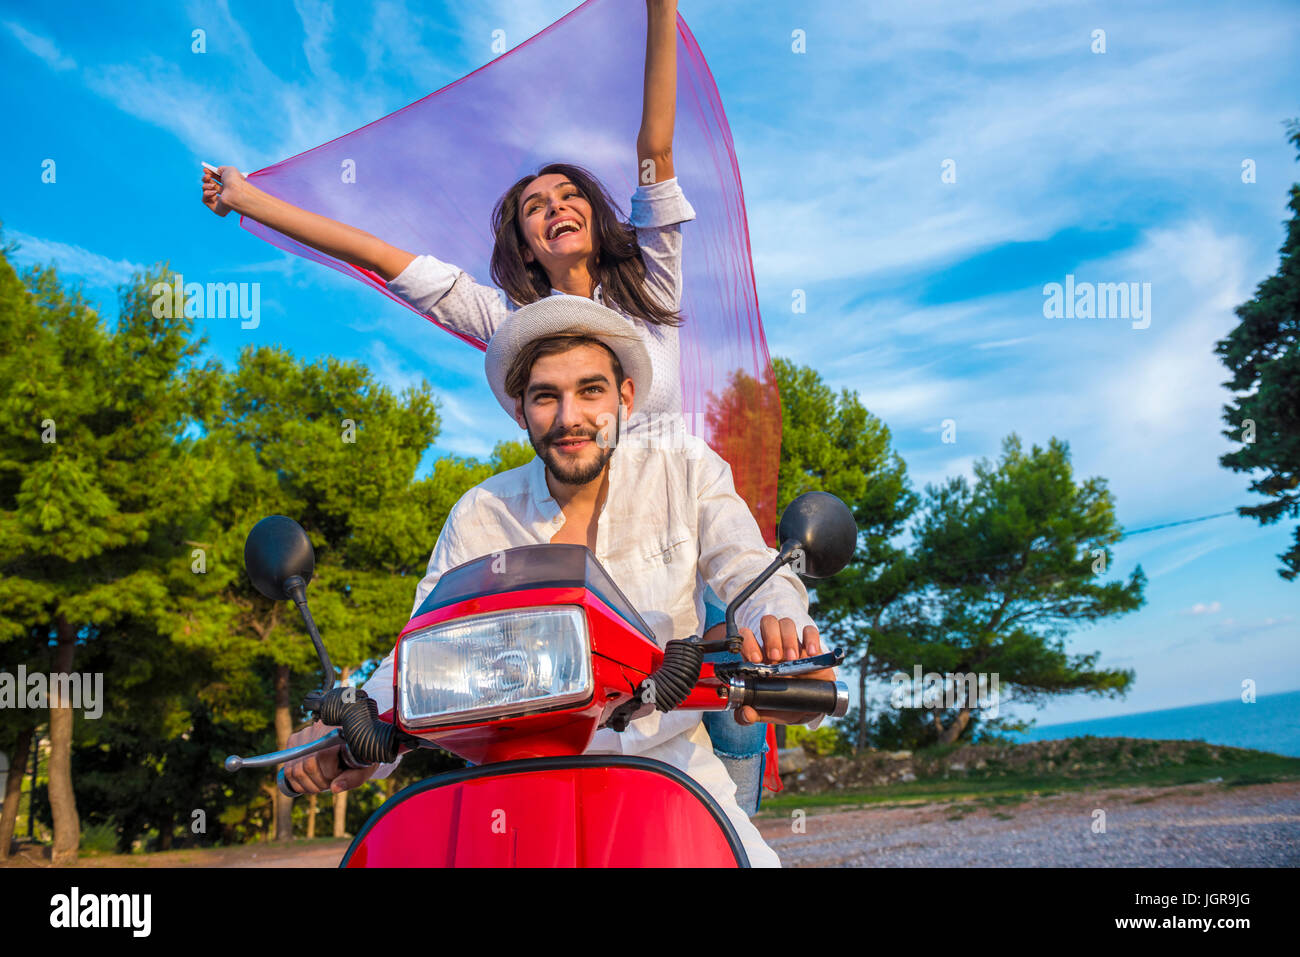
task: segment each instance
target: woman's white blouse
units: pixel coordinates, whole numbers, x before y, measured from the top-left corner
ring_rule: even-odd
[[[426,254],[417,256],[397,277],[387,283],[387,289],[439,323],[487,344],[501,319],[520,307],[494,286],[481,284],[458,267]],[[675,178],[638,187],[632,196],[630,221],[635,229],[646,268],[646,284],[662,307],[680,309],[682,281],[681,261],[682,245],[680,224],[697,216]],[[595,287],[593,300],[618,312],[641,333],[654,368],[650,395],[635,402],[636,412],[678,414],[682,411],[680,376],[679,327],[646,323],[605,302],[600,284]]]

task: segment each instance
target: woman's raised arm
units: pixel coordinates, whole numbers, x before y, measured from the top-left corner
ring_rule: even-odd
[[[642,121],[637,141],[638,163],[638,184],[648,185],[673,178],[672,142],[675,118],[676,84],[676,0],[647,0],[646,62]]]
[[[234,166],[220,166],[217,179],[207,168],[203,172],[203,203],[221,217],[235,211],[330,256],[376,273],[387,282],[397,277],[415,257],[412,253],[397,248],[360,229],[302,209],[267,193],[245,179]]]

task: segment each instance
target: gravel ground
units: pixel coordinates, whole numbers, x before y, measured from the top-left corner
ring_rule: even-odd
[[[802,833],[793,833],[790,817],[756,820],[759,830],[787,867],[837,866],[846,867],[1255,867],[1300,866],[1300,781],[1224,788],[1210,783],[1176,787],[1106,789],[1028,798],[1023,803],[985,806],[969,802],[849,810],[809,809]],[[1093,831],[1096,810],[1105,811],[1105,833]]]
[[[843,809],[809,809],[803,833],[793,833],[790,817],[757,819],[759,830],[787,867],[1106,867],[1111,866],[1300,867],[1300,781],[1225,788],[1211,783],[1159,788],[1106,789],[1028,798],[1020,803],[986,806],[970,801],[926,805]],[[336,867],[350,841],[342,839],[287,845],[264,844],[230,848],[80,859],[81,867]],[[40,849],[28,848],[0,867],[50,867]],[[1105,833],[1093,833],[1094,810],[1105,811]]]
[[[232,847],[182,850],[148,854],[81,856],[76,865],[83,868],[185,868],[302,867],[335,868],[351,843],[350,839],[319,839],[313,842],[277,843],[261,843]],[[50,868],[49,848],[22,844],[16,855],[0,863],[0,869],[7,867],[31,867]]]

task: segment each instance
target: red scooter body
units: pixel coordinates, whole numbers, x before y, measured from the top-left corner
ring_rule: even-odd
[[[742,844],[716,802],[691,779],[663,762],[608,754],[510,761],[443,774],[412,785],[390,799],[368,821],[341,862],[343,867],[732,867],[749,865]]]
[[[843,568],[853,556],[859,534],[848,506],[826,492],[799,495],[781,514],[779,554],[728,604],[725,639],[707,642],[686,635],[659,646],[656,636],[585,545],[536,544],[494,553],[445,571],[398,638],[393,669],[393,709],[380,716],[374,697],[334,683],[334,667],[307,606],[306,588],[314,569],[314,553],[304,529],[287,516],[268,516],[257,523],[245,543],[245,568],[256,589],[272,601],[295,600],[322,664],[323,689],[306,695],[303,706],[333,730],[284,750],[245,758],[232,754],[223,762],[229,772],[299,761],[335,748],[348,768],[387,762],[412,747],[441,747],[478,765],[419,782],[393,796],[370,818],[341,863],[347,867],[468,866],[749,866],[732,822],[697,782],[667,763],[624,754],[583,754],[600,728],[622,734],[630,722],[655,711],[734,709],[843,717],[849,707],[849,689],[843,682],[816,677],[843,662],[842,649],[782,661],[705,664],[705,653],[741,649],[735,610],[780,568],[791,563],[811,578],[827,578]],[[286,796],[299,796],[280,769],[277,785]]]
[[[716,801],[686,774],[660,761],[621,755],[582,755],[596,732],[665,658],[651,631],[585,547],[576,545],[533,545],[501,552],[508,574],[493,570],[494,555],[448,570],[398,638],[394,671],[394,711],[380,717],[477,765],[421,781],[392,796],[366,823],[341,862],[346,867],[749,866],[742,844]],[[592,660],[590,697],[555,709],[536,703],[518,713],[433,728],[408,726],[403,719],[397,685],[404,640],[432,625],[510,609],[566,606],[581,607],[586,619]],[[726,709],[725,690],[706,663],[693,692],[679,707],[700,710]]]

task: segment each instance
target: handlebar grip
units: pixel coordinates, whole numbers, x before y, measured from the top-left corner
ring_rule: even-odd
[[[324,725],[341,727],[344,745],[353,767],[364,767],[374,763],[390,762],[396,759],[399,749],[394,724],[379,719],[377,704],[363,689],[333,688],[323,696],[318,716]]]
[[[746,677],[744,694],[739,703],[763,711],[780,711],[802,713],[819,713],[834,717],[843,717],[848,711],[848,686],[843,682],[806,678]]]

